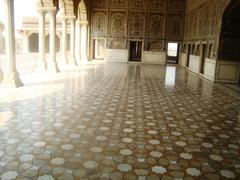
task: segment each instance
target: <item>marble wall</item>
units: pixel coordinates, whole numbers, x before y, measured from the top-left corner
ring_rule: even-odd
[[[101,38],[105,38],[107,43],[106,46],[107,49],[123,49],[128,50],[130,40],[143,40],[144,51],[163,52],[165,51],[165,44],[169,41],[174,41],[181,42],[183,38],[184,19],[185,7],[185,0],[92,0],[91,15],[91,39]]]
[[[240,62],[232,62],[227,60],[223,60],[218,58],[219,45],[219,39],[221,31],[223,14],[226,8],[229,4],[231,0],[194,0],[196,1],[187,0],[186,3],[185,24],[184,27],[184,37],[181,55],[180,56],[180,65],[186,67],[191,71],[201,75],[207,79],[218,82],[239,82]],[[204,52],[204,47],[206,48]]]

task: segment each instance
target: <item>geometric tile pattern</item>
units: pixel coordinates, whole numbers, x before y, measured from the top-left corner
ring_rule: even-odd
[[[0,100],[0,176],[2,180],[13,179],[36,179],[40,180],[65,179],[170,179],[210,179],[214,180],[221,179],[240,179],[240,100],[230,95],[210,82],[202,80],[180,68],[151,65],[101,64],[82,65],[73,71],[65,71],[43,82],[37,81],[28,84],[5,97]]]

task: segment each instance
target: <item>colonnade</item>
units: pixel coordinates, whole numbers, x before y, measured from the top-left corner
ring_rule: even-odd
[[[61,16],[62,21],[61,52],[61,58],[65,65],[66,64],[73,65],[77,65],[82,62],[88,61],[87,54],[87,44],[88,22],[77,19],[73,16]],[[56,35],[56,9],[44,8],[40,8],[39,11],[39,64],[38,69],[42,71],[42,70],[46,70],[52,72],[59,72],[58,65],[56,59],[56,43],[55,39]],[[45,33],[45,22],[46,14],[50,14],[50,25],[49,29],[50,33],[50,58],[48,64],[46,61],[46,55],[45,48],[46,50]],[[67,48],[67,42],[68,25],[70,25],[70,52],[68,57]]]
[[[77,20],[74,16],[62,16],[62,21],[61,58],[65,65],[77,65],[82,62],[88,61],[87,54],[87,44],[88,26],[88,22],[80,20],[80,16]],[[48,72],[55,73],[59,72],[58,63],[56,57],[56,15],[57,11],[56,7],[52,6],[53,7],[44,7],[38,8],[39,21],[39,25],[38,29],[39,33],[39,54],[36,71],[41,72],[47,71]],[[16,68],[15,40],[14,23],[14,0],[4,0],[5,12],[5,30],[6,42],[5,40],[6,48],[6,70],[4,73],[3,80],[0,86],[10,86],[19,87],[23,85]],[[50,36],[49,47],[50,47],[49,58],[47,61],[46,57],[46,18],[49,18],[49,32]],[[67,42],[68,24],[70,24],[70,52],[68,57],[67,48]]]

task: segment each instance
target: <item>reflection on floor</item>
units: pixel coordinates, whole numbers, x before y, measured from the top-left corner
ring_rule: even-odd
[[[62,179],[195,179],[240,179],[240,100],[207,81],[204,81],[180,68],[152,65],[102,64],[90,64],[81,66],[73,71],[66,71],[53,77],[32,76],[22,77],[26,87],[15,90],[8,90],[0,89],[0,179],[37,179],[41,180]]]

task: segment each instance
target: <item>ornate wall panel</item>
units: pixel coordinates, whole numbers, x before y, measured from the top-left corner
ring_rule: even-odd
[[[149,9],[151,10],[166,11],[167,7],[167,1],[165,0],[149,0]]]
[[[92,19],[92,33],[96,35],[107,35],[107,12],[105,11],[95,11],[97,12],[93,12]]]
[[[128,0],[111,0],[110,2],[110,6],[113,8],[127,8],[128,6]]]
[[[130,36],[135,36],[139,37],[144,36],[145,22],[145,14],[143,13],[130,12]]]
[[[164,14],[159,14],[153,13],[149,15],[148,26],[148,30],[149,34],[148,35],[152,38],[156,38],[160,39],[164,38],[165,19]]]
[[[144,0],[130,0],[130,7],[132,8],[145,9],[146,7],[146,2],[148,1]]]
[[[127,23],[126,12],[118,11],[120,12],[111,12],[111,16],[110,23],[111,21],[110,30],[110,34],[116,36],[126,36]]]
[[[168,23],[167,32],[167,39],[177,39],[178,37],[182,37],[183,33],[182,29],[183,23],[183,17],[179,16],[181,15],[174,14],[170,14],[168,18],[168,22],[167,25]]]
[[[170,11],[176,11],[174,12],[179,11],[185,11],[185,1],[183,0],[170,0],[169,3],[169,7]]]
[[[158,51],[163,52],[164,50],[164,41],[157,41],[151,40],[153,41],[148,40],[146,42],[145,40],[145,45],[144,50],[147,51],[153,51],[160,52]]]
[[[108,41],[108,48],[113,49],[126,49],[127,47],[127,40],[123,38],[116,38],[112,39],[114,38],[109,38]]]
[[[189,43],[192,44],[203,41],[209,45],[215,47],[211,56],[216,57],[216,56],[218,49],[218,44],[220,32],[221,30],[222,18],[224,11],[228,4],[229,4],[230,0],[197,0],[193,1],[191,0],[187,0],[186,3],[185,28],[184,26],[185,33],[184,31],[184,41]]]
[[[108,0],[92,0],[92,6],[95,8],[106,8],[108,5]]]
[[[166,43],[165,41],[182,41],[183,36],[182,35],[184,24],[184,20],[183,22],[185,11],[184,12],[185,4],[185,0],[92,0],[91,3],[92,4],[91,11],[91,34],[92,38],[106,38],[107,43],[109,48],[122,48],[127,49],[129,40],[134,39],[141,40],[148,44],[146,49],[154,51],[163,51]],[[177,18],[178,15],[181,18]],[[190,26],[188,29],[191,30]]]

